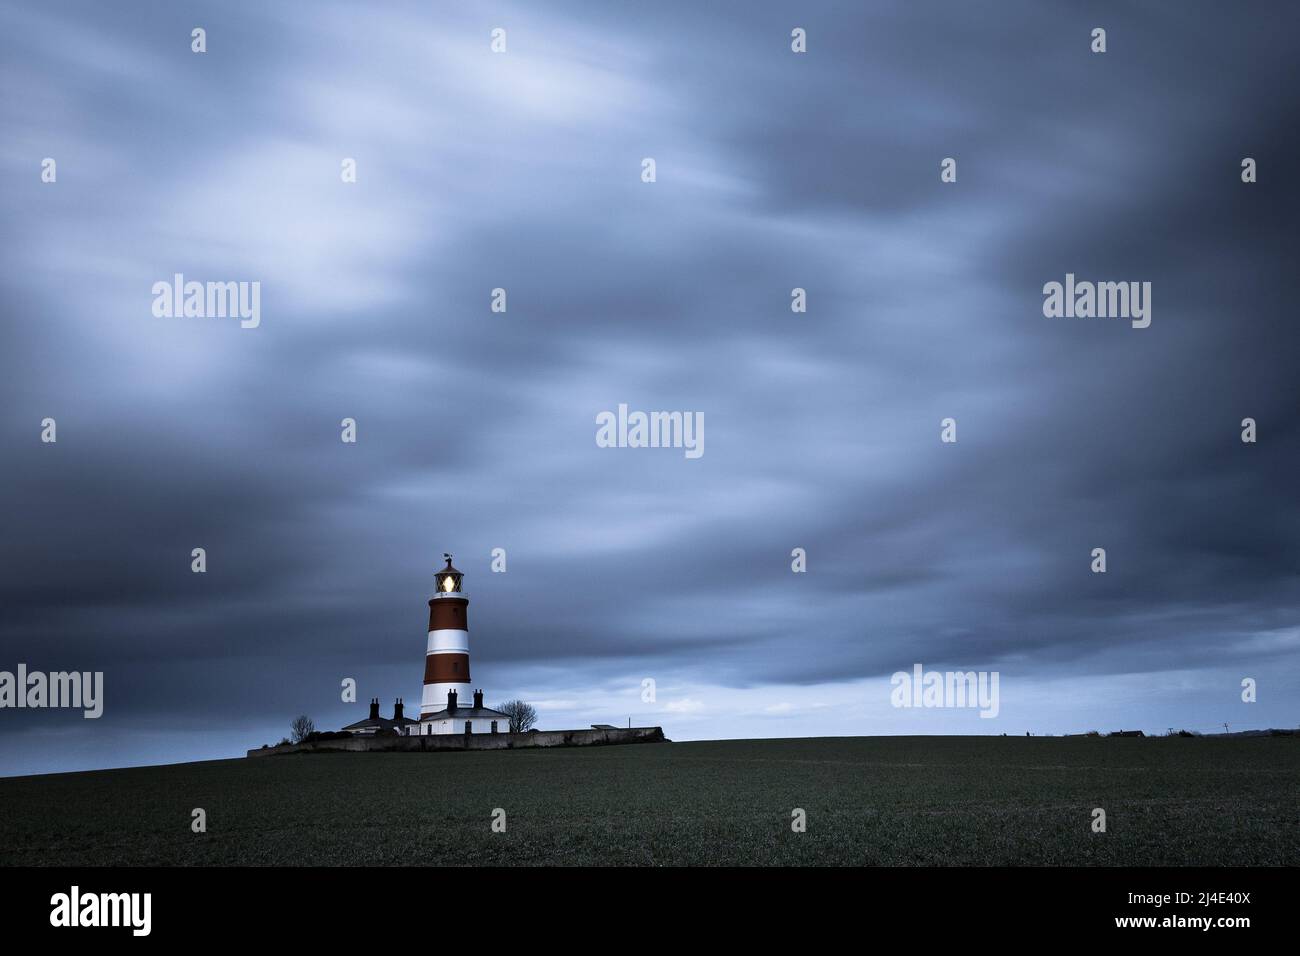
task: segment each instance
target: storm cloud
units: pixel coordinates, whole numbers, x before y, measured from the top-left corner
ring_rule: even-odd
[[[329,728],[351,721],[367,697],[419,699],[431,573],[448,550],[467,576],[475,683],[492,699],[534,699],[547,726],[659,722],[674,739],[787,735],[1295,726],[1300,687],[1300,541],[1295,124],[1300,105],[1292,9],[1247,14],[1210,3],[1124,8],[1067,3],[723,5],[229,3],[211,6],[13,2],[0,9],[3,430],[0,667],[105,672],[105,716],[0,710],[0,773],[232,755],[283,735],[298,712]],[[1002,672],[1000,717],[891,710],[888,676],[914,665]],[[595,417],[618,406],[702,412],[707,453],[597,447]],[[179,273],[199,281],[260,281],[262,322],[154,317],[150,287]],[[1043,285],[1065,278],[1152,283],[1152,323],[1043,317]],[[340,702],[342,678],[356,678],[362,704]],[[1240,702],[1241,678],[1260,680],[1258,704]],[[807,29],[808,53],[790,52],[794,26]],[[807,549],[808,573],[791,573],[792,549]],[[1245,156],[1258,160],[1259,182],[1240,181]],[[341,419],[357,421],[357,444],[340,442]],[[194,547],[207,549],[208,572],[190,573]],[[492,548],[507,551],[507,573],[489,571]],[[39,440],[44,417],[57,420],[57,444]],[[957,420],[958,442],[940,442],[942,419]],[[1258,421],[1257,443],[1239,440],[1244,417]],[[957,159],[957,182],[939,181],[943,158]],[[807,313],[791,312],[791,289],[807,290]],[[1107,573],[1089,571],[1095,547],[1107,549]],[[490,311],[492,289],[508,290],[507,312]],[[1096,26],[1107,29],[1107,53],[1089,51]],[[191,53],[191,29],[202,26],[208,52]],[[488,47],[495,27],[507,29],[507,53]],[[340,181],[343,158],[356,159],[357,183]],[[656,159],[657,182],[641,182],[642,158]],[[43,158],[57,160],[57,182],[41,182]]]

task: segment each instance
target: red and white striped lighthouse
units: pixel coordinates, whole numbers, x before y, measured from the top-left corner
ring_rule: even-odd
[[[467,702],[471,697],[467,619],[468,601],[462,590],[463,574],[452,566],[450,554],[444,554],[447,564],[436,575],[437,594],[428,602],[430,610],[421,714],[422,718],[447,708],[449,691],[455,690],[460,701]]]

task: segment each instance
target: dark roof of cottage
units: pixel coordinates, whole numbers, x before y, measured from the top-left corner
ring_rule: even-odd
[[[353,723],[342,728],[343,731],[364,729],[373,727],[377,729],[387,729],[420,723],[415,719],[404,716],[398,720],[383,717],[375,718],[367,718]]]
[[[435,713],[422,716],[421,720],[430,720],[452,718],[500,718],[509,719],[509,715],[486,707],[467,707],[457,706],[454,711],[444,709]]]

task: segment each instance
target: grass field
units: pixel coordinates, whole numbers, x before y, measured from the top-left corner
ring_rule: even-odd
[[[1188,739],[901,737],[730,741],[494,752],[294,755],[0,780],[0,865],[267,864],[604,864],[1191,865],[1296,865],[1300,860],[1300,738]],[[207,833],[191,833],[191,810],[207,810]],[[1092,833],[1092,808],[1106,809],[1107,833]],[[807,833],[791,832],[791,810],[807,812]],[[506,833],[491,832],[493,808],[506,810]]]

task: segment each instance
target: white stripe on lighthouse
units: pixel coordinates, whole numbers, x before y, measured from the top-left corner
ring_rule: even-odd
[[[468,631],[461,629],[439,629],[428,632],[428,638],[426,654],[451,652],[468,654]]]
[[[424,685],[421,708],[421,715],[438,712],[446,708],[447,704],[448,692],[453,689],[457,691],[458,699],[458,708],[471,708],[473,697],[470,683],[437,683]]]

